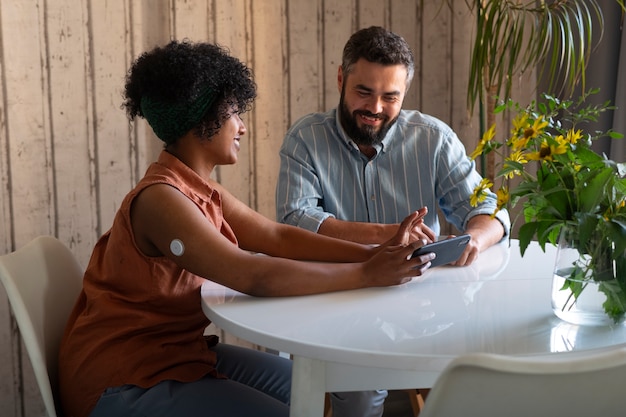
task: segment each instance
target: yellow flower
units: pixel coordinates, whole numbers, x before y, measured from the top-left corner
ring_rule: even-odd
[[[511,138],[510,140],[511,146],[514,151],[523,150],[525,149],[528,143],[530,138],[525,136],[517,136],[519,137]]]
[[[505,208],[509,201],[509,196],[510,198],[508,187],[505,186],[499,189],[498,189],[496,193],[497,197],[497,207],[495,211],[491,214],[491,218],[494,218],[497,213],[504,208]]]
[[[537,152],[532,152],[527,155],[528,160],[536,160],[553,161],[553,155],[563,154],[567,152],[567,147],[561,143],[556,144],[558,145],[549,144],[545,141],[541,143],[540,150]]]
[[[514,151],[525,149],[530,139],[536,138],[538,135],[542,134],[549,123],[547,121],[543,121],[543,116],[538,117],[534,122],[532,126],[527,122],[528,116],[525,112],[521,118],[519,114],[513,122],[515,127],[512,131],[514,135],[509,141],[511,147]],[[522,135],[517,134],[520,130],[523,131]]]
[[[507,145],[512,146],[515,150],[527,143],[528,139],[524,137],[523,133],[531,126],[528,122],[528,113],[518,113],[512,122],[511,136],[509,140],[507,141]]]
[[[477,207],[478,203],[482,202],[486,199],[487,195],[487,191],[493,184],[489,179],[483,178],[479,184],[475,188],[470,198],[470,203],[472,207]]]
[[[497,199],[497,204],[499,209],[503,208],[508,202],[509,200],[509,192],[508,187],[505,186],[496,191]]]
[[[567,152],[568,148],[566,142],[561,142],[563,143],[558,143],[556,146],[552,145],[550,146],[551,152],[552,156],[553,155],[563,154]]]
[[[473,160],[477,159],[476,158],[482,154],[484,147],[484,143],[481,141],[480,141],[477,146],[474,150],[470,155],[470,159]]]
[[[566,138],[567,142],[571,144],[575,144],[579,141],[578,140],[582,138],[582,131],[580,130],[575,131],[571,128],[567,133]]]
[[[554,149],[556,150],[551,153],[554,154],[561,154],[566,153],[569,148],[570,150],[570,142],[562,135],[558,135],[554,138],[557,143],[556,147]]]
[[[543,115],[536,119],[532,126],[528,125],[524,131],[524,137],[528,140],[536,137],[542,133],[549,124],[547,121],[543,121]]]
[[[517,151],[512,153],[511,153],[507,159],[511,161],[517,162],[521,164],[524,164],[528,162],[525,158],[525,153],[521,151]]]
[[[505,160],[504,164],[507,165],[507,161],[523,164],[527,163],[526,156],[524,152],[519,150],[510,154]],[[516,175],[521,175],[521,171],[516,169],[507,173],[504,178],[511,179]]]
[[[485,145],[495,137],[495,124],[493,124],[483,135],[476,148],[471,154],[470,157],[471,160],[475,160],[478,156],[482,154]]]
[[[514,119],[512,122],[513,126],[512,130],[511,131],[512,135],[518,135],[518,134],[520,130],[524,131],[530,126],[528,122],[528,114],[526,113],[519,113]]]

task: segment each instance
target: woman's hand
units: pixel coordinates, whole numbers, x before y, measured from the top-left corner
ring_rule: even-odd
[[[413,277],[422,275],[427,270],[430,265],[430,261],[436,256],[431,252],[412,258],[413,251],[426,244],[426,240],[420,240],[407,245],[387,246],[383,247],[369,260],[363,264],[364,287],[377,287],[403,284],[411,280]]]
[[[422,275],[428,268],[435,255],[431,252],[415,257],[411,257],[414,251],[427,243],[432,241],[431,236],[435,237],[431,230],[423,224],[423,218],[427,212],[427,208],[425,207],[412,213],[405,218],[398,228],[396,235],[386,242],[376,248],[374,254],[364,265],[365,286],[383,286],[396,285],[408,282],[414,277]],[[422,231],[422,227],[431,233],[422,238],[415,238],[416,229]]]

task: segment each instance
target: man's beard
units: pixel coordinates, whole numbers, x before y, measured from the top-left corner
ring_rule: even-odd
[[[351,114],[344,101],[344,94],[342,92],[339,104],[340,120],[342,126],[347,135],[358,145],[370,146],[374,146],[381,143],[389,130],[397,120],[397,117],[391,120],[386,116],[382,114],[373,114],[364,110],[356,110]],[[368,125],[364,125],[360,127],[357,123],[357,115],[362,115],[368,117],[382,119],[383,123],[378,131],[373,127]]]

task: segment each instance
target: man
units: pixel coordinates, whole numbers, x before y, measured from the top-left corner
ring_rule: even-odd
[[[414,73],[414,59],[409,46],[403,38],[380,27],[371,27],[355,32],[344,47],[342,63],[338,70],[339,106],[331,111],[311,114],[297,121],[288,131],[280,151],[281,163],[276,196],[277,220],[326,235],[364,243],[378,244],[388,239],[408,213],[421,209],[425,216],[422,224],[413,230],[413,237],[434,240],[441,233],[436,208],[441,210],[447,220],[459,230],[472,236],[470,242],[455,264],[459,266],[472,264],[480,252],[499,241],[509,233],[510,221],[507,211],[499,211],[494,219],[490,216],[496,209],[496,197],[492,192],[476,207],[470,206],[470,197],[482,178],[476,171],[474,162],[468,158],[463,144],[449,126],[437,119],[414,110],[402,110],[402,105]],[[382,391],[372,397],[373,393],[333,394],[334,416],[362,415],[380,416],[386,392]],[[364,408],[359,411],[351,395],[361,398]],[[354,412],[336,412],[344,406]]]

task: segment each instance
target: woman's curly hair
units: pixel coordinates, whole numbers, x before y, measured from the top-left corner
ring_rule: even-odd
[[[185,39],[184,41],[172,41],[166,45],[144,53],[134,62],[127,74],[123,106],[130,121],[139,116],[147,120],[160,138],[167,144],[172,143],[192,129],[199,138],[210,138],[218,132],[223,122],[229,118],[233,111],[240,114],[249,110],[256,96],[256,86],[250,69],[237,59],[229,55],[229,51],[218,45],[206,43],[193,43]],[[148,112],[148,108],[157,108],[158,112]],[[206,106],[197,106],[199,100]],[[199,114],[188,114],[196,110]]]

